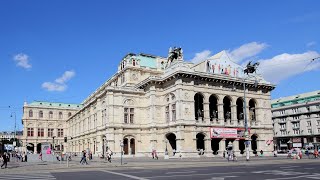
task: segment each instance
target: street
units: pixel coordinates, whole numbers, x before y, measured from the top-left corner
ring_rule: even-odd
[[[231,162],[221,161],[218,165],[213,162],[210,164],[205,164],[211,161],[198,159],[172,162],[160,161],[152,161],[148,162],[140,160],[131,166],[107,166],[103,167],[99,166],[95,167],[87,166],[80,166],[81,168],[68,169],[66,168],[62,169],[36,170],[42,166],[40,165],[22,173],[17,167],[17,171],[10,171],[10,173],[3,173],[4,171],[0,171],[0,179],[12,180],[27,179],[25,180],[38,179],[47,179],[68,180],[75,179],[79,180],[92,179],[98,180],[107,179],[117,180],[132,179],[144,180],[151,179],[174,179],[225,180],[231,180],[235,179],[246,180],[266,180],[307,179],[320,179],[320,171],[319,173],[320,164],[318,159],[306,160],[300,160],[284,159],[274,160],[270,158],[264,159],[253,159],[253,161],[247,162],[243,161],[237,162]],[[153,162],[158,162],[160,166],[153,166]],[[193,162],[193,166],[190,168],[190,162]]]

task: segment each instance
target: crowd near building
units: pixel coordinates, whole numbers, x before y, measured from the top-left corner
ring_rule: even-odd
[[[272,100],[272,111],[274,128],[275,146],[276,149],[285,151],[292,148],[308,148],[309,145],[311,148],[315,145],[320,145],[320,91],[311,92],[287,97]]]
[[[0,132],[0,153],[6,151],[10,151],[14,150],[14,147],[17,146],[21,146],[22,142],[21,141],[23,134],[23,132],[21,131],[2,131],[4,132]]]
[[[245,115],[247,115],[250,133],[249,137],[251,141],[250,148],[252,153],[262,150],[267,154],[273,150],[273,132],[270,93],[275,87],[257,74],[250,76],[243,73],[243,68],[231,60],[225,50],[199,63],[194,63],[183,60],[182,48],[170,49],[168,57],[163,57],[145,54],[128,54],[120,61],[117,72],[98,88],[79,105],[62,103],[34,102],[24,105],[23,123],[24,127],[24,144],[30,151],[39,152],[42,143],[54,144],[54,149],[77,153],[88,149],[95,155],[103,156],[109,147],[117,156],[122,150],[125,156],[150,156],[152,151],[156,150],[160,155],[168,154],[172,156],[177,153],[182,156],[196,156],[203,151],[206,156],[221,155],[228,145],[232,145],[235,152],[243,155],[245,150],[244,123]],[[245,84],[246,99],[244,107],[244,82]]]

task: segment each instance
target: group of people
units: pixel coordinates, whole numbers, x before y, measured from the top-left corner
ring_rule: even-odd
[[[229,150],[226,152],[225,150],[223,153],[223,158],[226,158],[226,153],[227,155],[227,160],[230,161],[237,161],[237,158],[234,150]]]

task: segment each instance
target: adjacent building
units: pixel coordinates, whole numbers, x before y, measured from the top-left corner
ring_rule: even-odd
[[[280,150],[287,150],[293,148],[304,148],[310,144],[320,144],[320,89],[319,91],[310,92],[287,97],[272,100],[272,112],[274,128],[275,145],[275,149]]]
[[[270,154],[274,146],[272,142],[273,134],[270,93],[275,87],[257,74],[250,76],[244,74],[242,67],[232,61],[224,50],[219,53],[199,63],[188,62],[183,60],[182,48],[169,49],[169,57],[129,53],[121,59],[116,73],[97,89],[79,105],[74,105],[39,102],[24,105],[24,136],[26,144],[33,143],[35,152],[37,144],[44,142],[52,143],[52,136],[58,137],[59,129],[63,129],[63,134],[55,144],[65,147],[64,151],[77,153],[87,149],[96,155],[103,156],[109,147],[117,156],[122,150],[125,156],[150,156],[152,150],[156,150],[161,155],[168,153],[171,157],[175,152],[183,156],[197,156],[200,151],[209,156],[222,154],[226,147],[232,145],[236,153],[243,154],[245,149],[244,124],[244,118],[247,114],[250,132],[251,152],[255,153],[261,150]],[[244,109],[244,84],[246,96],[245,107]],[[63,137],[67,137],[67,143],[63,143]],[[63,118],[58,118],[61,111]],[[48,134],[53,128],[53,135]],[[30,118],[30,110],[32,110],[32,115]]]
[[[24,127],[22,141],[22,147],[25,147],[25,151],[36,153],[41,153],[41,146],[45,144],[49,144],[53,149],[59,151],[63,151],[67,145],[64,141],[64,139],[67,135],[67,119],[77,112],[81,107],[81,105],[77,104],[55,103],[51,102],[36,101],[29,103],[25,102],[23,108],[23,112],[22,123]]]

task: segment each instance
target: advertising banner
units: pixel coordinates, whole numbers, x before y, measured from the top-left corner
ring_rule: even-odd
[[[243,139],[244,137],[244,133],[245,129],[243,128],[221,128],[211,127],[210,130],[210,137],[213,138],[230,138]]]

